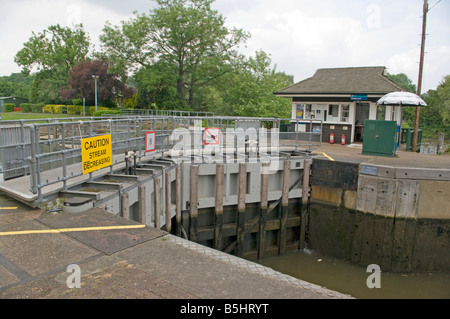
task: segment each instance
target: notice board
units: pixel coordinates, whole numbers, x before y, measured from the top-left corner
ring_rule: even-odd
[[[87,174],[94,171],[110,166],[113,162],[112,153],[112,139],[111,134],[82,139],[81,144],[82,156],[83,174]]]

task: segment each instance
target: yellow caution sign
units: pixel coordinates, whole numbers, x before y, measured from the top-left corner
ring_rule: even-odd
[[[90,138],[84,139],[81,142],[82,156],[83,174],[87,174],[105,167],[107,167],[113,164],[112,151],[112,139],[110,134],[108,135],[98,136]]]

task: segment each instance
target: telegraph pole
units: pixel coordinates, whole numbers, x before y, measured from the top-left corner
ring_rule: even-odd
[[[428,4],[428,0],[424,0],[423,15],[422,38],[421,45],[421,49],[419,69],[419,75],[417,89],[417,95],[420,96],[421,94],[422,85],[423,71],[425,51],[426,30],[427,22],[427,14],[429,10]],[[417,152],[418,132],[419,128],[420,110],[420,105],[416,107],[415,120],[412,148],[412,152]]]

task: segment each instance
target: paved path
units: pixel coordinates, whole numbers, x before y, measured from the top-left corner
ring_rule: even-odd
[[[27,216],[0,227],[0,299],[40,299],[110,299],[303,299],[347,299],[351,297],[280,273],[271,269],[171,235],[163,231],[141,225],[98,209],[93,209],[83,213],[75,214],[61,213],[55,214],[34,210],[27,212]],[[76,272],[67,272],[69,265],[78,265],[81,272],[80,288],[68,288],[67,282],[76,283],[71,276]],[[77,228],[71,232],[66,228]],[[112,225],[115,229],[106,229]]]
[[[444,169],[450,169],[450,154],[438,155],[414,153],[409,151],[405,151],[405,146],[400,146],[396,153],[396,157],[390,157],[367,155],[362,155],[362,144],[358,143],[350,145],[345,145],[324,143],[319,147],[314,149],[312,154],[315,154],[320,158],[332,159],[338,161],[357,163],[364,163],[397,167],[408,167]]]
[[[358,163],[365,163],[377,165],[384,165],[396,167],[428,168],[439,169],[450,169],[450,154],[442,155],[438,155],[414,153],[409,151],[405,151],[405,146],[400,146],[396,153],[396,157],[389,157],[366,155],[362,155],[362,144],[358,143],[350,145],[346,145],[323,143],[322,146],[314,149],[312,154],[315,154],[320,158],[330,159],[340,161]]]

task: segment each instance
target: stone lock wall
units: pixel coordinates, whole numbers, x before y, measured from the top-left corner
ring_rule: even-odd
[[[450,246],[449,242],[450,228],[450,171],[444,170],[401,168],[329,161],[314,158],[312,169],[311,184],[311,203],[309,221],[308,247],[324,253],[343,258],[363,266],[378,264],[383,271],[401,272],[420,271],[450,271]]]

